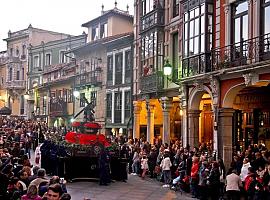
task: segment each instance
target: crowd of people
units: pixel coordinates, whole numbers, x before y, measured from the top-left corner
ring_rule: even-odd
[[[120,162],[112,164],[117,161],[112,159],[109,151],[101,151],[99,159],[99,171],[100,185],[107,185],[111,183],[115,177],[122,181],[127,181],[128,177],[128,173],[139,176],[143,179],[155,179],[163,183],[162,187],[177,191],[189,193],[195,198],[204,200],[209,199],[230,199],[234,200],[241,199],[255,200],[266,199],[270,199],[270,154],[264,144],[256,145],[250,145],[247,149],[240,151],[236,146],[233,150],[233,159],[229,167],[225,167],[222,159],[213,151],[211,143],[207,144],[202,144],[197,148],[183,147],[181,140],[175,140],[168,144],[162,144],[161,140],[155,138],[154,145],[142,139],[133,139],[110,137],[111,141],[119,147]],[[0,199],[7,200],[18,200],[16,199],[28,200],[32,199],[39,200],[72,199],[66,188],[66,181],[62,177],[67,177],[60,167],[50,167],[50,162],[42,162],[40,148],[47,148],[50,152],[51,159],[55,159],[59,161],[59,157],[53,154],[54,149],[45,145],[40,146],[39,144],[46,144],[46,134],[57,134],[61,136],[64,134],[64,129],[48,128],[46,123],[23,120],[24,119],[0,119]],[[35,151],[35,167],[30,163],[31,151]],[[118,174],[111,174],[114,170]],[[47,176],[46,171],[51,176]],[[117,170],[113,169],[115,166]]]
[[[48,128],[46,123],[32,121],[28,121],[23,119],[13,119],[1,118],[0,122],[0,198],[2,200],[55,200],[62,200],[71,199],[71,195],[67,193],[66,185],[66,181],[56,176],[47,176],[45,169],[38,166],[39,165],[33,166],[30,161],[31,155],[31,149],[36,150],[40,141],[41,144],[44,140],[44,133],[50,131]],[[38,164],[40,160],[36,159],[36,164]]]
[[[154,145],[138,140],[130,140],[129,144],[132,151],[132,158],[130,164],[130,171],[132,175],[139,175],[143,180],[147,171],[150,178],[155,178],[164,183],[162,187],[189,193],[195,198],[205,200],[210,199],[214,200],[223,199],[236,200],[240,199],[257,200],[265,200],[270,199],[270,154],[264,144],[256,145],[249,145],[247,149],[241,152],[235,146],[233,153],[233,160],[226,170],[223,160],[217,156],[213,150],[211,144],[202,144],[197,148],[191,149],[187,147],[184,148],[179,140],[174,141],[170,145],[164,144],[157,140]]]

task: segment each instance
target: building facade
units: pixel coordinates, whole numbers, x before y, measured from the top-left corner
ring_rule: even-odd
[[[132,83],[133,79],[132,77],[133,55],[133,50],[132,46],[133,42],[133,34],[131,33],[126,35],[110,41],[106,42],[105,44],[107,51],[107,64],[106,87],[106,120],[105,125],[107,132],[110,132],[115,135],[123,135],[132,136],[132,121],[133,117],[132,114]]]
[[[17,116],[26,116],[26,99],[23,97],[27,90],[26,79],[26,74],[28,70],[28,49],[31,45],[34,46],[41,44],[42,41],[46,42],[54,40],[66,38],[68,35],[40,29],[32,27],[30,23],[29,28],[14,32],[8,31],[8,38],[4,39],[7,43],[7,47],[8,61],[6,64],[6,80],[4,86],[6,91],[6,95],[7,105],[12,111],[12,115]]]
[[[73,90],[75,81],[76,67],[77,67],[74,56],[70,51],[72,48],[76,48],[85,44],[88,35],[84,34],[77,36],[69,36],[64,39],[52,41],[35,46],[29,48],[29,60],[28,85],[28,91],[29,95],[28,104],[28,115],[35,119],[44,120],[51,126],[55,126],[68,125],[74,114],[73,97]]]
[[[269,122],[267,105],[269,100],[268,92],[269,88],[269,24],[267,20],[270,14],[269,9],[270,4],[269,0],[253,1],[235,1],[231,0],[209,1],[202,0],[182,1],[158,1],[144,0],[135,2],[135,25],[133,85],[134,90],[134,122],[133,135],[138,138],[144,136],[149,142],[153,142],[153,138],[159,136],[165,143],[174,137],[181,138],[184,146],[197,147],[202,144],[206,144],[216,152],[218,156],[226,159],[227,163],[231,161],[232,151],[244,150],[248,145],[262,143],[269,147]],[[165,75],[164,70],[169,62],[172,72]]]
[[[127,65],[120,66],[125,62],[124,60],[130,46],[130,40],[126,40],[131,34],[133,30],[133,16],[129,15],[128,11],[125,11],[118,9],[116,4],[114,9],[104,11],[103,8],[100,16],[82,25],[88,29],[88,43],[80,48],[76,48],[72,50],[79,64],[75,83],[75,87],[80,95],[75,101],[75,113],[80,112],[85,106],[84,97],[95,105],[95,120],[101,124],[104,132],[110,132],[112,127],[112,121],[107,121],[106,118],[109,111],[107,113],[105,108],[116,110],[121,113],[117,117],[118,126],[113,127],[119,129],[125,127],[128,122],[125,122],[126,118],[124,113],[122,118],[123,97],[120,92],[118,98],[120,100],[117,109],[113,108],[106,104],[108,101],[106,92],[110,93],[107,87],[117,89],[121,86],[125,91],[129,89],[131,83],[127,84],[123,82],[125,78],[117,80],[119,83],[111,85],[110,81],[107,81],[107,77],[115,77],[111,72],[107,72],[108,62],[114,62],[113,66],[117,65],[119,70],[123,72],[123,66]],[[118,43],[120,46],[115,49],[120,52],[117,61],[118,62],[108,59],[108,55],[112,55],[116,54],[112,46],[116,44],[119,37],[128,42],[126,44],[122,44],[120,39]],[[83,121],[84,116],[82,112],[76,120]],[[112,120],[112,116],[108,115],[108,120]],[[112,105],[116,106],[111,99]],[[115,59],[113,55],[111,59]]]
[[[134,103],[134,116],[133,137],[138,138],[144,137],[149,142],[153,143],[154,139],[161,139],[164,143],[169,143],[171,139],[181,138],[182,114],[180,107],[179,90],[179,85],[174,83],[179,79],[180,61],[180,40],[182,32],[181,30],[179,1],[159,0],[160,1],[146,0],[141,1],[137,0],[135,3],[135,18],[134,63],[134,69],[133,73],[134,81],[133,87]],[[172,75],[168,77],[164,76],[163,69],[166,62],[172,63],[174,67]],[[172,79],[176,81],[168,81]]]

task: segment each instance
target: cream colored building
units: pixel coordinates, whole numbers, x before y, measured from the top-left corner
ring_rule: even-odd
[[[8,38],[4,39],[7,43],[7,50],[8,60],[5,67],[6,79],[4,84],[3,84],[6,91],[6,96],[3,98],[7,100],[6,104],[12,111],[12,115],[17,116],[26,116],[26,108],[27,102],[24,96],[27,91],[29,87],[26,83],[26,74],[28,71],[29,62],[28,59],[28,47],[33,46],[39,45],[43,42],[47,42],[62,39],[68,37],[68,34],[59,33],[41,29],[35,28],[30,24],[28,28],[14,32],[8,31]],[[43,62],[41,59],[36,62]],[[34,65],[39,63],[33,63]]]

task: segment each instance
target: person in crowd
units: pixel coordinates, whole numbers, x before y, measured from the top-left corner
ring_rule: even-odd
[[[39,189],[40,184],[46,182],[44,183],[48,183],[49,181],[46,177],[45,179],[46,174],[46,170],[42,168],[38,170],[37,174],[37,178],[33,180],[30,184],[30,185],[34,185]]]
[[[246,178],[248,175],[249,170],[248,170],[251,166],[251,165],[248,158],[244,158],[243,161],[243,165],[241,169],[240,177],[242,182],[244,182]]]
[[[38,187],[37,189],[36,185],[30,185],[27,190],[27,193],[21,197],[21,200],[42,200],[42,199],[38,194]]]
[[[161,162],[160,166],[162,170],[162,172],[164,176],[164,183],[163,187],[170,187],[171,177],[171,173],[170,169],[172,165],[169,154],[170,154],[169,150],[166,149],[164,152],[164,158]]]
[[[192,197],[195,198],[199,197],[198,189],[199,175],[199,158],[194,156],[192,159],[192,163],[190,179],[190,185],[191,189]]]
[[[211,199],[212,200],[217,200],[219,199],[220,191],[220,177],[219,164],[217,162],[213,162],[212,165],[208,179],[209,183],[209,188]]]
[[[60,198],[60,200],[71,200],[71,195],[68,193],[63,193]]]
[[[142,173],[141,178],[144,179],[149,168],[148,164],[148,160],[146,155],[143,155],[141,161],[141,165]]]
[[[230,168],[227,176],[226,177],[226,191],[228,199],[229,200],[239,200],[240,198],[240,187],[242,187],[242,182],[241,178],[237,175],[237,173],[236,169],[234,169]]]
[[[16,177],[11,177],[8,185],[7,192],[7,199],[10,200],[18,200],[20,199],[22,195],[22,191],[20,190],[21,184],[20,186],[19,179]]]
[[[61,197],[63,193],[62,189],[60,185],[61,184],[52,184],[54,185],[50,185],[47,192],[45,193],[43,198],[41,199],[50,200],[60,200]]]
[[[132,175],[138,175],[139,173],[139,162],[140,164],[139,149],[137,148],[136,147],[133,157],[132,161],[133,159],[132,168]]]
[[[199,183],[198,181],[199,196],[201,200],[207,200],[208,196],[207,180],[209,175],[208,163],[207,161],[203,161],[199,169]]]

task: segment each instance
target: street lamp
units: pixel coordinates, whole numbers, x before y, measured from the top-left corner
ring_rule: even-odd
[[[74,97],[77,98],[80,96],[80,92],[76,90],[73,92]]]
[[[172,65],[170,64],[168,59],[167,59],[165,64],[163,68],[164,75],[166,76],[170,76],[172,73]]]

